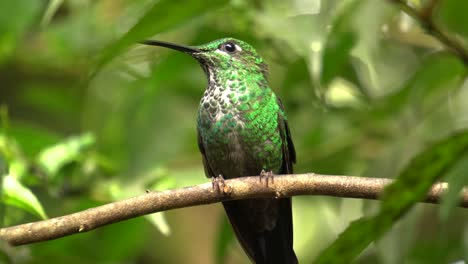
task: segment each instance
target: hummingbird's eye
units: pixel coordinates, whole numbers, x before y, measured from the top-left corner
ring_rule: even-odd
[[[229,53],[234,53],[237,49],[236,50],[236,45],[234,43],[230,42],[226,42],[221,45],[221,49],[225,50],[226,51]]]

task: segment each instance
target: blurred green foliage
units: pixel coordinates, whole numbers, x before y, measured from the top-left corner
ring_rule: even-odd
[[[429,35],[412,19],[387,0],[223,1],[117,0],[17,0],[0,2],[0,224],[8,226],[66,214],[154,190],[181,187],[206,181],[196,143],[195,126],[196,110],[206,82],[203,72],[194,60],[184,54],[135,44],[142,39],[151,38],[185,44],[200,44],[226,36],[240,38],[254,45],[270,65],[270,83],[285,105],[298,155],[297,172],[400,178],[386,193],[385,202],[319,197],[294,197],[295,248],[301,263],[312,263],[326,247],[330,247],[320,259],[324,262],[347,262],[346,256],[358,256],[357,263],[446,263],[468,258],[468,211],[456,207],[460,189],[468,184],[466,136],[468,125],[468,88],[466,64]],[[14,248],[0,241],[0,263],[249,263],[235,240],[219,205],[210,205],[165,212],[112,225],[91,232],[33,245]],[[440,0],[432,15],[436,26],[453,41],[468,51],[467,1],[463,0]],[[415,204],[435,180],[449,181],[450,188],[441,206]],[[432,3],[428,1],[408,1],[418,10]],[[336,239],[351,222],[360,219]]]

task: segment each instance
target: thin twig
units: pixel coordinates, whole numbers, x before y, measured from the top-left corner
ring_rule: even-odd
[[[398,5],[401,10],[419,22],[422,27],[430,34],[441,42],[444,46],[455,54],[462,59],[465,64],[468,64],[468,51],[464,49],[462,45],[453,38],[440,29],[433,19],[433,12],[436,6],[438,1],[432,1],[428,6],[428,7],[420,11],[416,10],[408,4],[406,0],[389,0]]]
[[[92,230],[105,225],[152,213],[173,209],[239,199],[273,197],[279,198],[300,195],[322,195],[349,198],[377,199],[385,186],[393,181],[389,179],[347,176],[320,175],[312,173],[306,174],[282,175],[275,176],[274,182],[267,187],[259,181],[259,176],[238,178],[226,180],[223,192],[216,192],[211,183],[207,183],[189,187],[159,192],[152,192],[128,199],[108,204],[71,214],[42,221],[24,224],[0,229],[0,238],[13,245],[20,245],[49,240]],[[447,183],[438,183],[433,186],[424,202],[429,203],[437,203],[447,187]],[[464,189],[460,206],[468,209],[468,190]]]

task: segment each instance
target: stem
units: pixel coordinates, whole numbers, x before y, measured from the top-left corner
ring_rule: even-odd
[[[55,239],[74,234],[89,231],[105,225],[144,215],[173,209],[239,199],[277,197],[275,198],[289,197],[299,195],[320,195],[349,198],[377,199],[385,186],[391,183],[391,179],[346,176],[322,175],[311,173],[305,174],[281,175],[275,176],[274,183],[267,187],[259,181],[259,176],[246,177],[231,179],[225,181],[224,193],[215,191],[211,182],[194,186],[158,192],[152,192],[124,200],[107,204],[75,213],[46,220],[9,227],[0,229],[0,239],[4,240],[13,245],[20,245]],[[431,189],[423,203],[436,203],[440,200],[441,196],[447,189],[447,183],[436,183]],[[460,206],[468,209],[468,188],[463,190]]]
[[[435,38],[439,40],[446,48],[459,57],[464,63],[468,65],[468,51],[463,48],[463,46],[454,39],[442,31],[433,20],[433,12],[436,6],[438,1],[432,1],[426,8],[421,11],[419,11],[408,5],[405,0],[389,0],[398,5],[401,10],[419,22],[422,27],[430,34]]]

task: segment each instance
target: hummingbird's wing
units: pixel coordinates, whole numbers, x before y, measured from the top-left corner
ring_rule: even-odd
[[[281,174],[293,174],[293,169],[292,164],[296,162],[296,157],[295,148],[291,136],[290,131],[284,112],[284,107],[281,100],[277,96],[277,101],[280,108],[280,112],[278,116],[279,131],[282,139],[282,149],[283,161],[282,165]]]
[[[292,217],[291,198],[272,199],[271,202],[277,209],[276,227],[272,230],[264,233],[267,242],[266,248],[269,255],[264,263],[289,263],[293,264],[298,262],[297,258],[293,249],[293,226]],[[280,108],[278,115],[278,128],[282,141],[282,153],[283,159],[280,174],[293,174],[293,165],[296,161],[296,157],[295,148],[292,140],[291,135],[284,111],[284,107],[280,99],[277,96],[277,102]]]
[[[208,160],[207,162],[206,154],[203,143],[202,138],[200,134],[200,130],[199,132],[197,128],[197,138],[199,150],[202,156],[202,160],[206,177],[211,178],[216,177],[216,176],[213,171],[209,165]]]

